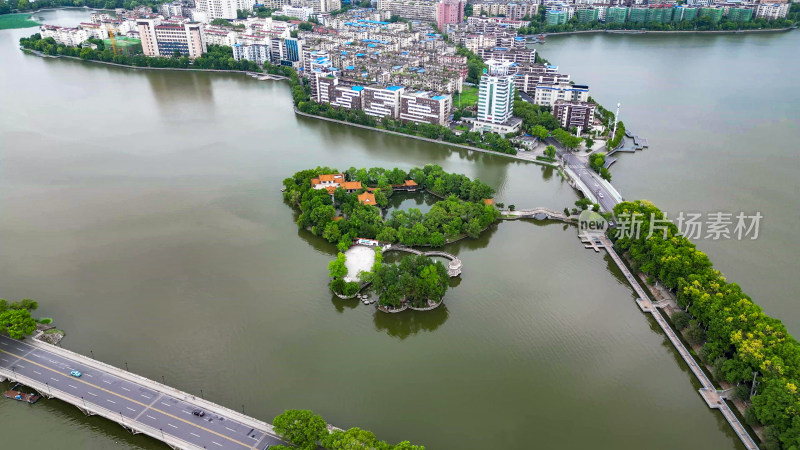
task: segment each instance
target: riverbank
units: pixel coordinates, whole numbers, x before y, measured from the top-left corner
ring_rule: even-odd
[[[295,108],[295,114],[303,116],[327,121],[364,129],[391,134],[438,144],[455,147],[461,149],[495,155],[532,163],[549,167],[556,168],[558,165],[527,158],[518,154],[516,155],[508,154],[461,144],[451,143],[440,140],[422,137],[374,127],[325,117],[302,112]]]
[[[635,29],[630,29],[610,30],[606,29],[586,30],[582,30],[558,32],[551,32],[541,33],[541,35],[550,36],[557,36],[583,34],[604,33],[620,35],[666,34],[732,34],[755,33],[762,33],[783,32],[790,31],[797,28],[796,24],[795,26],[780,28],[758,29],[732,30],[657,30]]]
[[[236,73],[244,74],[254,78],[263,77],[268,76],[263,73],[249,71],[226,69],[213,69],[191,68],[158,67],[142,66],[136,66],[89,59],[64,55],[49,55],[36,50],[19,47],[22,52],[45,58],[61,58],[94,63],[123,68],[139,70],[162,70],[173,71],[196,72]],[[272,79],[278,81],[277,79],[267,77],[266,79]]]

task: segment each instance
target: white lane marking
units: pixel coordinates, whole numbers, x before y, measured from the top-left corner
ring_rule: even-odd
[[[149,399],[153,398],[148,396],[147,396],[143,394],[139,394],[143,397]]]
[[[41,373],[35,370],[32,371],[38,375],[42,375]]]
[[[178,427],[172,424],[168,423],[168,425],[172,427],[177,429]]]
[[[112,401],[114,400],[107,399],[107,401],[115,404],[117,402]]]
[[[199,435],[198,435],[192,432],[189,433],[194,436],[199,438],[201,436]]]
[[[78,389],[77,386],[76,386],[69,384],[68,385],[68,386],[74,388],[74,389]]]
[[[89,376],[90,377],[94,377],[90,374],[86,373],[85,375]]]
[[[59,382],[59,380],[52,377],[50,379],[57,382],[58,380]]]
[[[8,343],[4,342],[0,342],[0,344],[7,346],[8,346]]]
[[[132,408],[128,407],[126,407],[127,409],[132,411],[136,412],[136,410]]]
[[[126,390],[126,391],[130,391],[131,390],[122,386],[120,386],[120,388]]]
[[[17,366],[21,368],[25,368],[25,366],[23,365],[18,363]]]
[[[98,395],[91,392],[92,391],[87,391],[88,394],[95,396],[96,396]]]
[[[112,382],[105,380],[102,381],[108,384],[112,384]]]
[[[148,415],[145,416],[149,418],[151,419],[156,420],[157,420],[155,417]]]
[[[0,358],[0,360],[2,360],[8,362],[8,360],[4,358]]]
[[[170,405],[164,402],[160,402],[161,404],[166,406],[169,407]]]
[[[233,429],[226,426],[225,428],[231,431],[235,432],[236,430]]]
[[[214,441],[210,441],[213,443],[221,447],[224,445],[218,443]]]
[[[185,410],[181,411],[185,413],[190,415],[192,414],[188,411]]]

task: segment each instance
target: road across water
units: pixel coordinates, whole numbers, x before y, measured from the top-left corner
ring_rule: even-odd
[[[265,429],[257,429],[252,424],[233,416],[227,410],[188,394],[178,395],[165,389],[161,390],[156,382],[138,382],[135,375],[126,376],[113,370],[103,370],[100,364],[92,364],[92,360],[66,357],[56,349],[48,350],[48,344],[22,342],[0,335],[0,375],[25,383],[25,378],[41,383],[45,388],[41,394],[73,403],[86,412],[96,406],[119,414],[119,418],[112,418],[129,429],[137,429],[137,423],[159,430],[163,441],[170,437],[188,443],[187,448],[248,449],[262,449],[285,443]],[[203,411],[203,417],[193,414],[196,410]],[[71,371],[81,372],[80,377],[72,376]],[[66,393],[74,399],[59,395],[59,391]],[[31,386],[40,390],[41,386]]]

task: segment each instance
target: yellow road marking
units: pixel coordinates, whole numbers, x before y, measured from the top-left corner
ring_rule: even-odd
[[[117,393],[111,391],[86,381],[81,378],[69,377],[61,372],[28,359],[5,350],[0,350],[0,353],[5,353],[38,366],[67,378],[87,385],[116,396],[127,400],[151,410],[156,411],[167,416],[208,432],[241,445],[248,448],[255,448],[252,446],[204,427],[193,423],[156,408]]]

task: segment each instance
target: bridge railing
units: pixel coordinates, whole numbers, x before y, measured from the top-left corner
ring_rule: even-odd
[[[134,432],[147,435],[165,443],[174,448],[185,450],[199,450],[204,448],[183,440],[164,432],[161,430],[131,418],[125,418],[120,412],[107,409],[85,399],[66,392],[6,368],[0,368],[0,373],[4,377],[32,388],[44,396],[56,398],[79,408],[87,414],[97,415],[118,423]]]
[[[278,437],[274,431],[272,425],[239,412],[184,392],[172,387],[94,359],[58,346],[34,339],[32,340],[25,340],[32,345],[73,360],[102,371],[111,373],[119,377],[138,384],[146,386],[154,390],[189,402],[205,409],[238,421],[250,427]]]

